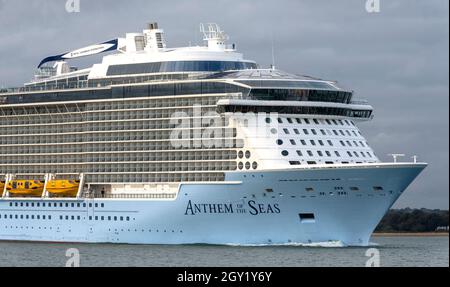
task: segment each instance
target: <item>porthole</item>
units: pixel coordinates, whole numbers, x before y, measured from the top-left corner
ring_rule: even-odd
[[[250,151],[246,151],[245,154],[245,156],[248,160],[251,156],[251,155]]]
[[[272,128],[271,131],[272,134],[277,134],[278,132],[276,128]]]
[[[250,169],[251,165],[250,162],[246,162],[245,165],[245,167],[247,170]]]
[[[259,168],[258,167],[258,166],[257,162],[253,162],[252,164],[252,168],[255,169]]]
[[[242,159],[244,155],[243,151],[239,151],[238,153],[238,157],[241,159]]]
[[[282,145],[283,143],[284,142],[280,139],[279,139],[276,141],[277,145]]]
[[[242,162],[240,162],[238,163],[238,167],[241,171],[242,170],[244,166]]]
[[[280,153],[284,156],[288,156],[289,154],[290,153],[286,150],[284,150]]]
[[[270,124],[272,122],[271,118],[267,117],[265,120],[266,123]]]

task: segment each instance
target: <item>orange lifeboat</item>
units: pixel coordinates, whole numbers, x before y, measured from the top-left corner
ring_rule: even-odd
[[[6,188],[9,193],[11,196],[26,197],[39,197],[42,195],[44,187],[44,181],[34,180],[12,180],[7,183]]]
[[[47,184],[46,189],[48,192],[55,196],[66,197],[76,197],[76,196],[78,192],[80,181],[78,180],[50,180]]]

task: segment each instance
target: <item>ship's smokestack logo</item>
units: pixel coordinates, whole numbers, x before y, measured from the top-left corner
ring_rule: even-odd
[[[210,214],[245,214],[247,213],[251,215],[268,214],[277,214],[282,213],[278,203],[271,204],[265,203],[258,203],[253,200],[246,202],[241,202],[236,204],[228,203],[193,203],[190,199],[186,205],[185,215]]]

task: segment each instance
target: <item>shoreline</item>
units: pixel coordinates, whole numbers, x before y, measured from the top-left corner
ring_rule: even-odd
[[[389,237],[404,236],[420,236],[424,237],[445,236],[449,237],[449,233],[447,232],[377,232],[372,234],[372,236],[378,237],[379,236]]]

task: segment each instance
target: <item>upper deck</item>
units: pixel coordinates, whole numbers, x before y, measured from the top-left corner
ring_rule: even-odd
[[[354,116],[360,118],[370,118],[372,109],[367,103],[353,100],[353,91],[340,86],[337,82],[310,77],[291,74],[275,69],[262,69],[253,61],[244,59],[243,55],[237,52],[235,45],[225,44],[228,38],[218,26],[212,25],[202,29],[208,45],[176,48],[167,48],[161,29],[153,24],[141,33],[128,33],[125,37],[80,49],[64,54],[48,57],[41,61],[38,74],[32,82],[26,83],[23,87],[0,90],[0,106],[4,107],[21,105],[46,104],[66,102],[80,102],[137,97],[150,97],[221,93],[240,93],[243,99],[255,101],[272,101],[289,103],[294,102],[318,102],[317,107],[327,109],[319,113],[324,114]],[[104,56],[102,62],[86,69],[78,70],[71,67],[65,60],[114,50],[114,54]],[[322,102],[335,103],[336,105],[323,105]],[[339,109],[334,111],[327,110],[332,107]],[[54,66],[47,66],[51,62],[55,62]],[[274,105],[271,109],[278,110]]]

